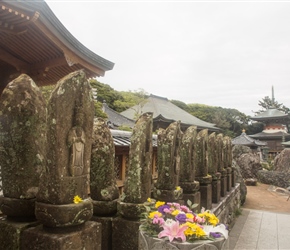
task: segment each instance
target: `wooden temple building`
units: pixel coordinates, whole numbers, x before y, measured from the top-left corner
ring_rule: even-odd
[[[172,103],[166,98],[154,95],[151,94],[147,100],[141,105],[137,105],[130,108],[120,113],[124,116],[132,120],[134,120],[137,114],[141,115],[142,113],[151,112],[153,113],[153,131],[157,131],[160,128],[166,129],[172,122],[179,121],[181,122],[180,125],[182,131],[185,131],[188,127],[193,125],[197,126],[197,130],[207,129],[211,132],[219,132],[220,130],[215,124],[209,123],[201,120],[178,107]]]
[[[0,0],[0,94],[8,83],[23,73],[29,75],[39,86],[55,84],[60,79],[66,75],[77,70],[83,69],[88,78],[103,76],[106,71],[113,69],[114,64],[96,54],[87,48],[74,37],[63,25],[54,14],[44,0],[24,0],[20,1]]]
[[[274,157],[284,149],[283,142],[290,140],[290,134],[288,133],[287,126],[290,121],[290,116],[279,110],[274,108],[270,108],[265,111],[260,113],[255,116],[250,118],[250,119],[255,121],[264,123],[264,128],[262,132],[252,135],[248,135],[252,138],[267,143],[267,148],[268,154]]]

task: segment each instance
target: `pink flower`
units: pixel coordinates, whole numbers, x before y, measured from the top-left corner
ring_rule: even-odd
[[[180,205],[181,210],[185,212],[185,213],[189,213],[192,211],[186,206],[182,205],[181,207]]]
[[[157,224],[162,225],[164,224],[164,219],[163,218],[155,217],[154,218],[152,222],[153,224]]]
[[[170,242],[172,242],[174,238],[176,239],[180,238],[182,241],[182,242],[186,241],[186,238],[184,232],[188,227],[187,225],[180,225],[178,221],[171,220],[169,221],[167,220],[162,226],[164,230],[162,231],[158,234],[158,238],[166,237],[166,236],[168,237]]]

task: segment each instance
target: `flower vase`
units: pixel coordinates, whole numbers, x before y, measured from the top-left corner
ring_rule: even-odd
[[[175,241],[169,242],[168,240],[151,237],[141,230],[139,230],[139,244],[138,249],[141,250],[219,250],[228,249],[229,243],[229,239],[225,239],[224,237],[217,238],[213,240],[197,240],[193,243],[189,242],[180,242],[173,240]]]

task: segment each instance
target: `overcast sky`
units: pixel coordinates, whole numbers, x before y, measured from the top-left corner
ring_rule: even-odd
[[[164,97],[189,103],[197,103],[226,108],[234,108],[248,115],[254,116],[253,111],[259,110],[258,101],[267,96],[272,97],[271,89],[274,85],[275,99],[290,108],[290,1],[147,1],[93,1],[83,1],[46,0],[51,9],[68,30],[82,43],[95,53],[114,63],[113,70],[107,71],[104,77],[97,78],[100,82],[108,84],[116,90],[123,91],[144,89],[146,92]]]

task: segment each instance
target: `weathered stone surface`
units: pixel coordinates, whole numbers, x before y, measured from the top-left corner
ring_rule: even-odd
[[[41,226],[41,225],[36,227],[25,230],[22,235],[21,242],[21,249],[26,249],[37,250],[41,249],[50,250],[66,250],[77,249],[100,250],[102,249],[101,242],[101,234],[102,230],[101,228],[101,224],[93,221],[89,221],[84,224],[73,228],[64,230],[60,230],[57,232],[52,232]]]
[[[236,161],[239,166],[241,170],[241,173],[244,179],[251,178],[257,178],[257,172],[260,170],[262,170],[262,164],[261,166],[259,155],[251,153],[247,153],[249,154],[242,154],[240,157],[236,158]]]
[[[212,185],[210,184],[204,184],[206,185],[201,185],[200,188],[201,198],[201,202],[200,204],[202,208],[208,209],[210,210],[212,206]]]
[[[101,241],[102,250],[111,250],[112,248],[112,232],[113,234],[112,227],[112,222],[115,217],[106,217],[94,216],[90,219],[93,221],[97,221],[95,222],[101,223],[102,227],[101,234],[102,234]]]
[[[124,190],[122,198],[122,201],[126,203],[136,203],[136,204],[145,202],[150,196],[151,192],[152,166],[152,132],[153,124],[152,113],[146,113],[142,115],[137,120],[132,132],[128,167],[124,184]]]
[[[220,201],[221,197],[221,181],[220,179],[216,179],[212,181],[212,202],[214,203],[218,203]]]
[[[94,211],[96,215],[101,214],[99,215],[112,214],[117,211],[117,201],[113,202],[115,200],[119,197],[119,191],[116,182],[116,178],[114,168],[115,148],[112,136],[110,131],[105,121],[101,118],[97,118],[94,123],[93,141],[92,148],[91,162],[90,179],[90,196],[96,202],[93,202],[94,206]]]
[[[214,132],[210,134],[208,138],[208,149],[207,147],[208,155],[208,172],[211,176],[212,174],[213,179],[216,179],[217,177],[216,173],[218,172],[218,159],[217,152],[218,154],[217,147],[217,143],[216,136],[215,132]]]
[[[90,199],[87,199],[77,204],[54,205],[45,203],[37,202],[35,211],[38,220],[42,222],[45,226],[50,227],[66,227],[75,226],[83,223],[87,221],[92,217],[93,211],[93,207],[92,203]]]
[[[113,231],[112,238],[112,250],[134,250],[138,249],[138,241],[139,227],[141,223],[140,221],[132,221],[124,219],[120,217],[113,219],[112,227]]]
[[[197,132],[197,127],[195,126],[190,126],[185,132],[182,137],[180,147],[180,174],[179,179],[180,185],[182,188],[184,182],[194,182],[195,178],[195,167],[197,156],[196,158],[195,144]]]
[[[247,192],[247,188],[245,184],[244,179],[241,172],[240,168],[234,159],[233,158],[232,165],[234,168],[235,169],[236,183],[239,183],[240,193],[241,206],[242,205],[243,205],[246,199]]]
[[[257,177],[260,182],[266,184],[273,185],[279,187],[286,188],[290,186],[289,179],[290,181],[290,172],[271,171],[261,170],[257,172]]]
[[[156,185],[156,189],[167,190],[175,190],[176,186],[178,186],[179,182],[180,160],[179,150],[181,138],[180,122],[175,122],[170,124],[166,130],[162,129],[158,130],[158,153],[157,151],[158,158],[157,162],[158,170],[158,177]]]
[[[75,208],[73,201],[75,196],[79,196],[80,198],[89,202],[88,198],[89,188],[89,175],[91,156],[94,110],[94,102],[92,95],[91,87],[83,71],[78,71],[68,75],[60,80],[51,94],[48,104],[48,120],[47,142],[48,140],[47,166],[41,176],[36,206],[36,217],[43,223],[48,223],[48,226],[52,226],[53,217],[49,219],[50,213],[45,213],[45,203],[49,210],[51,205],[71,205],[72,207],[70,216],[66,217],[67,210],[67,206],[59,206],[58,211],[58,218],[78,218],[78,213],[82,211],[82,205],[79,211]],[[87,213],[82,219],[78,219],[73,222],[71,221],[58,220],[57,227],[61,227],[60,222],[65,226],[71,224],[84,223],[84,220],[90,217]],[[91,217],[94,209],[89,209],[85,212],[91,211]],[[47,218],[43,217],[47,214]]]
[[[39,177],[45,164],[46,120],[46,104],[40,90],[29,76],[23,74],[8,84],[1,95],[0,104],[0,161],[2,176],[2,185],[4,197],[0,200],[4,201],[5,197],[13,199],[13,206],[10,210],[10,216],[13,216],[13,209],[15,207],[16,216],[30,216],[34,211],[34,205],[30,206],[32,211],[25,209],[21,210],[20,203],[18,206],[16,199],[23,203],[34,203],[34,199],[38,191]],[[6,206],[12,206],[11,199],[4,202]],[[2,202],[0,201],[0,206],[5,206]]]
[[[240,193],[241,189],[240,188],[240,184],[236,184],[236,186],[229,192],[227,194],[218,204],[214,204],[214,208],[213,206],[212,211],[219,219],[220,223],[223,223],[229,226],[229,228],[232,228],[234,224],[236,217],[236,213],[240,211],[241,204],[240,199]]]
[[[196,147],[197,161],[196,172],[195,172],[198,182],[201,177],[206,177],[208,174],[208,161],[207,163],[208,158],[208,154],[207,150],[208,144],[208,130],[206,129],[202,130],[197,134],[197,142]]]
[[[245,184],[248,186],[256,186],[257,184],[257,179],[255,178],[249,178],[245,180]]]
[[[21,236],[23,232],[27,229],[31,227],[34,227],[40,223],[35,221],[33,222],[18,222],[9,220],[4,217],[1,217],[0,222],[0,243],[1,241],[0,249],[6,250],[11,249],[20,249]]]
[[[285,148],[285,149],[281,151],[281,153],[276,156],[274,160],[274,166],[273,170],[276,171],[286,172],[290,172],[290,148]]]
[[[222,172],[224,169],[225,168],[223,164],[223,134],[221,133],[216,136],[216,142],[217,158],[217,164],[218,172],[222,173]]]
[[[233,146],[232,150],[233,154],[233,158],[235,159],[239,157],[243,154],[248,153],[252,153],[252,151],[249,147],[240,145],[236,145],[234,146]]]

